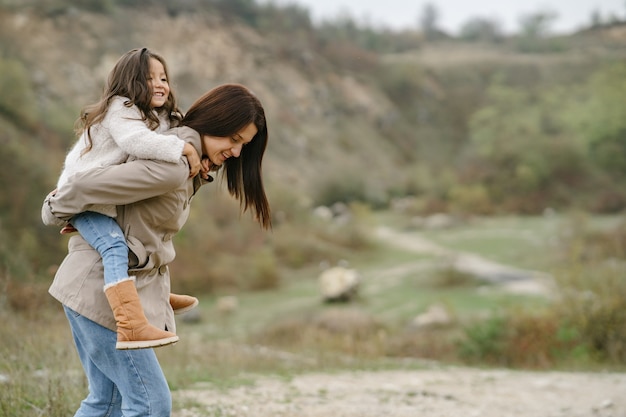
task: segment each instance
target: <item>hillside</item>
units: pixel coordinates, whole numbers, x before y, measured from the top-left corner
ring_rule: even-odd
[[[221,15],[213,11],[194,10],[173,15],[164,8],[154,7],[149,9],[118,7],[105,14],[70,8],[44,15],[26,6],[23,10],[0,12],[0,24],[5,59],[17,59],[24,67],[28,84],[32,86],[37,107],[49,127],[62,131],[61,146],[51,143],[54,152],[53,170],[59,167],[63,151],[74,140],[69,132],[79,108],[98,96],[105,77],[120,54],[134,47],[146,45],[160,52],[167,58],[181,108],[186,109],[199,94],[220,83],[233,82],[246,84],[257,93],[267,107],[271,132],[266,171],[270,181],[310,193],[329,171],[354,174],[365,168],[376,175],[363,180],[350,178],[351,181],[366,181],[373,201],[386,200],[390,192],[407,190],[412,164],[447,160],[468,139],[468,119],[485,99],[485,90],[495,74],[516,67],[523,72],[550,72],[563,78],[562,67],[571,67],[576,82],[583,82],[595,59],[609,57],[611,44],[623,42],[623,31],[613,28],[590,45],[550,54],[520,54],[509,44],[476,44],[453,41],[426,44],[400,53],[375,53],[340,40],[330,47],[311,34],[297,29],[284,33],[256,28],[235,17]],[[540,77],[537,81],[541,83],[554,81]]]
[[[0,184],[5,192],[0,198],[0,232],[5,242],[0,254],[12,276],[39,276],[62,257],[65,242],[39,222],[41,198],[54,186],[65,153],[74,140],[72,127],[80,108],[98,97],[106,75],[120,55],[133,47],[148,46],[166,56],[181,109],[186,109],[203,92],[223,82],[247,84],[265,104],[271,136],[263,169],[276,224],[289,219],[289,233],[299,237],[314,230],[304,215],[316,206],[358,202],[373,210],[388,207],[395,197],[415,196],[412,212],[421,215],[444,211],[460,215],[509,213],[536,214],[548,208],[567,210],[572,208],[612,214],[626,208],[626,190],[619,185],[626,176],[626,165],[620,157],[626,117],[609,109],[622,108],[624,25],[618,24],[564,37],[527,39],[518,36],[496,42],[472,42],[448,37],[428,42],[417,32],[389,33],[359,27],[348,21],[316,29],[304,10],[266,6],[263,10],[253,2],[198,0],[183,3],[147,0],[138,2],[89,2],[69,6],[65,1],[42,3],[34,1],[0,3],[0,147]],[[275,233],[273,243],[301,251],[300,262],[313,263],[336,251],[327,240],[313,244]],[[210,251],[221,247],[222,234],[234,234],[245,243],[258,241],[244,235],[257,233],[237,228],[237,219],[228,217],[227,225],[202,225],[214,235],[212,244],[196,236]],[[206,192],[194,208],[201,218],[221,221],[214,192]],[[194,246],[193,240],[185,239],[180,252]],[[251,248],[239,241],[237,251]]]
[[[324,60],[307,47],[291,51],[242,23],[234,23],[211,14],[181,14],[173,18],[163,11],[121,9],[107,16],[77,10],[53,17],[43,17],[31,12],[1,14],[0,21],[4,37],[12,39],[14,49],[29,73],[40,106],[46,109],[63,106],[69,129],[80,106],[97,98],[107,74],[121,54],[131,48],[146,45],[166,56],[181,107],[185,109],[203,92],[221,83],[233,82],[245,84],[255,91],[266,106],[270,121],[271,139],[266,167],[267,173],[274,181],[297,186],[308,185],[322,166],[338,162],[355,168],[359,167],[368,151],[376,151],[380,157],[370,159],[370,168],[381,172],[397,158],[398,151],[384,142],[381,136],[362,135],[372,126],[395,110],[387,98],[378,90],[359,81],[353,76],[326,69]],[[341,139],[353,149],[339,157]],[[366,143],[352,144],[360,136],[367,136]],[[337,120],[348,113],[351,122]],[[70,144],[73,138],[64,138],[64,144]]]

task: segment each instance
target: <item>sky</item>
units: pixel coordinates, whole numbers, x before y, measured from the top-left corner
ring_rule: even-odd
[[[569,33],[589,24],[593,11],[598,11],[604,19],[612,14],[626,21],[626,0],[412,0],[263,0],[277,4],[298,4],[304,6],[310,11],[312,19],[316,22],[326,18],[334,18],[346,12],[358,21],[365,21],[376,27],[387,27],[395,29],[414,28],[418,26],[419,18],[426,4],[433,4],[439,12],[438,26],[449,33],[456,34],[465,22],[471,18],[480,17],[498,21],[502,29],[507,33],[516,32],[519,28],[519,17],[540,11],[549,11],[557,13],[551,27],[554,33]]]

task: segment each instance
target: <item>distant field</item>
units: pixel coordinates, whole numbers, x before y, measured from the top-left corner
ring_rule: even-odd
[[[357,254],[349,260],[350,267],[357,269],[363,277],[362,297],[353,305],[381,318],[395,323],[408,320],[434,302],[441,302],[464,314],[473,310],[479,311],[508,306],[514,303],[541,302],[534,297],[520,296],[495,291],[487,295],[474,287],[433,288],[429,283],[437,268],[437,257],[430,255],[420,255],[382,245],[376,253],[363,256]],[[561,224],[557,218],[512,218],[480,219],[446,230],[414,232],[448,249],[474,253],[495,261],[518,267],[539,270],[549,267],[554,260],[556,239]],[[202,301],[202,313],[211,323],[227,321],[228,327],[213,326],[211,331],[221,335],[241,334],[258,328],[278,318],[321,310],[329,307],[322,303],[317,284],[318,268],[288,273],[281,288],[271,291],[238,294],[240,308],[229,318],[220,318],[215,308],[216,296],[205,297]],[[600,225],[607,220],[599,220]]]

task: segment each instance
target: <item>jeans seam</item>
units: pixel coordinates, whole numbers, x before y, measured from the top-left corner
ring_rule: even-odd
[[[118,392],[117,387],[114,386],[113,389],[111,400],[106,414],[105,417],[110,417],[112,414],[114,410],[114,407],[116,399]]]
[[[126,355],[129,360],[130,364],[129,366],[131,367],[142,387],[145,395],[148,400],[147,403],[148,408],[146,417],[149,417],[153,415],[152,404],[150,400],[149,401],[150,396],[149,391],[146,386],[143,380],[142,376],[137,367],[130,352],[127,352]]]

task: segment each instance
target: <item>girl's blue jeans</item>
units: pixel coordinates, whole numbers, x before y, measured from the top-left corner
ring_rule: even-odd
[[[87,211],[76,215],[71,219],[71,223],[78,231],[81,235],[100,255],[102,259],[104,270],[104,285],[112,284],[128,277],[128,249],[123,232],[115,219],[100,213]]]
[[[64,305],[65,313],[68,319],[78,354],[88,381],[88,394],[73,417],[171,417],[171,394],[166,380],[153,349],[120,350],[116,349],[117,333],[110,330],[88,319]]]

